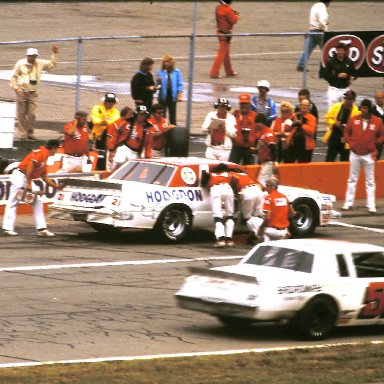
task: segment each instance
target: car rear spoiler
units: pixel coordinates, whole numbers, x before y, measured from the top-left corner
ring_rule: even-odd
[[[95,180],[78,179],[73,178],[69,178],[62,180],[62,184],[63,183],[65,187],[68,186],[78,187],[83,188],[94,188],[103,189],[122,190],[122,185],[118,183],[112,183],[103,181]]]
[[[258,284],[258,281],[256,277],[249,276],[237,274],[236,273],[217,270],[205,268],[193,267],[189,267],[189,270],[192,274],[197,275],[213,277],[221,278],[226,279],[233,280],[246,283],[254,283]]]

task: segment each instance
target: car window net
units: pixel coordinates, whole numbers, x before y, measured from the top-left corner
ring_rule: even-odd
[[[286,269],[303,272],[310,273],[312,269],[314,255],[310,253],[302,251],[279,247],[273,246],[259,246],[255,251],[246,261],[245,263]]]
[[[384,252],[368,252],[366,253],[352,253],[352,257],[356,268],[357,277],[365,278],[374,277],[384,277]]]

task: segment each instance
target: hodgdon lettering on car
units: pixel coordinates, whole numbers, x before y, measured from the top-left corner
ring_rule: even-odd
[[[65,187],[57,195],[54,202],[49,208],[53,218],[83,221],[100,231],[116,231],[126,228],[153,230],[164,240],[175,242],[183,241],[193,228],[204,228],[213,230],[213,223],[209,191],[201,186],[202,171],[208,171],[220,162],[202,158],[186,157],[181,158],[142,159],[129,161],[104,180],[74,179],[66,180]],[[290,229],[294,236],[300,237],[312,234],[317,226],[328,225],[332,218],[334,196],[307,189],[285,186],[278,187],[289,199],[297,213]],[[241,173],[246,172],[238,164],[227,163],[232,171]]]
[[[178,304],[182,308],[211,314],[229,327],[244,327],[259,321],[281,322],[286,321],[292,331],[307,339],[318,340],[326,338],[336,326],[373,325],[384,324],[384,247],[367,244],[328,240],[310,239],[292,239],[266,242],[255,246],[238,264],[209,269],[191,268],[191,273],[175,296]]]

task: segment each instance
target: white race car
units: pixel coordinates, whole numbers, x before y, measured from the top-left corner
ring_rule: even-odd
[[[304,338],[315,340],[326,338],[335,326],[384,324],[384,247],[353,242],[312,239],[292,239],[266,242],[255,246],[242,260],[239,264],[208,269],[193,268],[191,276],[187,277],[183,285],[176,295],[178,305],[183,308],[208,313],[215,316],[226,325],[240,327],[259,321],[278,321],[287,320],[289,325]]]
[[[66,180],[64,189],[56,194],[55,201],[49,208],[52,218],[76,220],[88,223],[98,231],[116,231],[124,228],[153,229],[164,239],[173,242],[183,241],[192,228],[205,228],[213,230],[214,224],[212,215],[209,191],[201,186],[202,171],[208,171],[220,162],[201,158],[178,158],[146,159],[128,161],[107,179],[101,180]],[[291,234],[298,236],[307,236],[313,233],[316,227],[329,224],[332,219],[334,196],[307,189],[282,186],[278,189],[290,199],[297,214],[291,228]],[[240,165],[228,163],[229,168],[236,172],[244,172]]]

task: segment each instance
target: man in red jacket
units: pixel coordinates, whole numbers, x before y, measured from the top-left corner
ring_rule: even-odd
[[[220,68],[224,62],[224,68],[227,77],[233,77],[238,74],[233,70],[230,59],[230,48],[231,36],[224,36],[232,33],[233,25],[236,24],[239,18],[239,13],[231,8],[232,0],[219,0],[220,4],[216,8],[215,14],[216,16],[216,20],[217,34],[219,42],[219,48],[214,62],[210,72],[210,78],[219,78]]]
[[[345,202],[341,210],[348,210],[352,208],[355,196],[356,185],[360,171],[360,167],[364,166],[367,201],[367,208],[370,213],[376,213],[375,194],[375,162],[377,155],[377,148],[384,140],[384,130],[382,120],[372,114],[372,103],[369,99],[365,99],[361,102],[360,109],[361,113],[350,118],[344,130],[344,136],[345,142],[349,144],[350,148],[350,171],[348,181]]]

